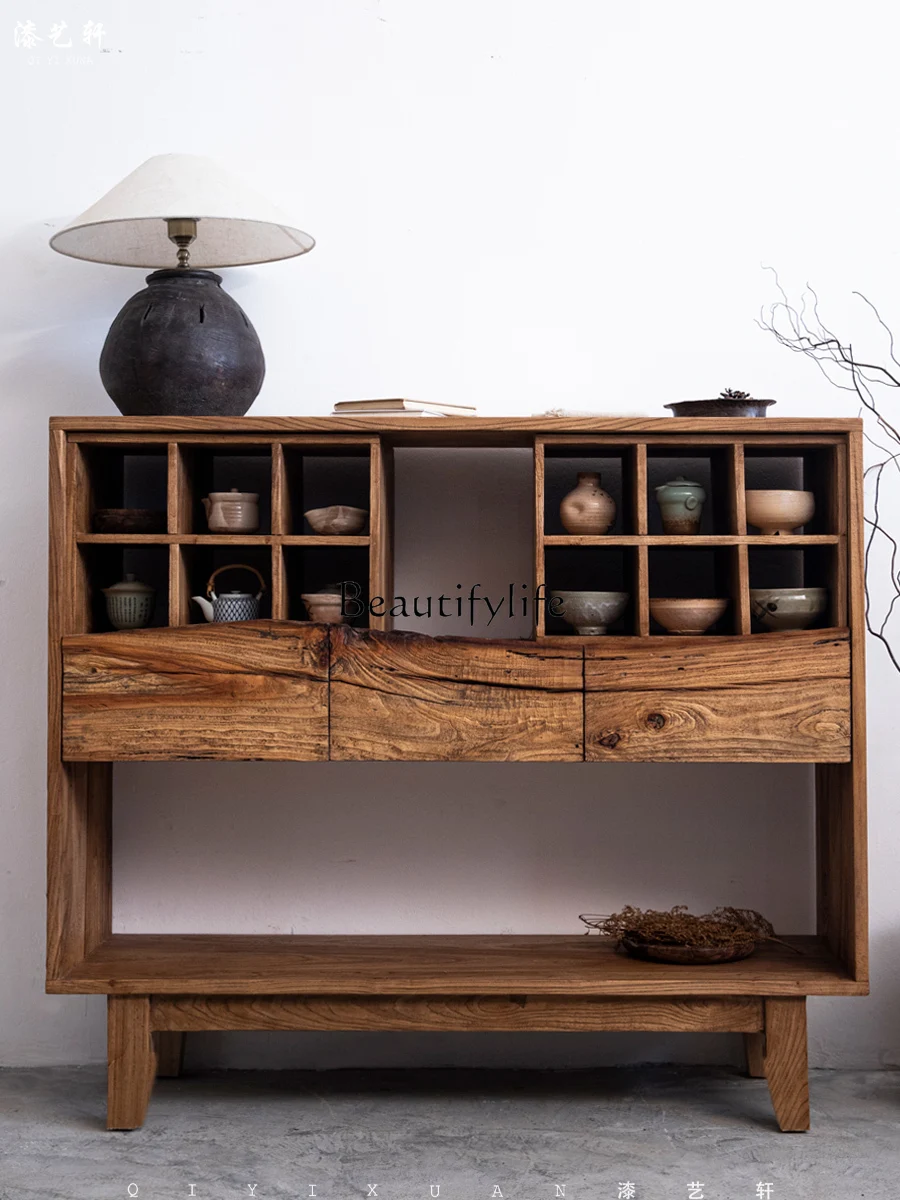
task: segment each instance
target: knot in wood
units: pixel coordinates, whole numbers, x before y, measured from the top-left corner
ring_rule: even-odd
[[[646,719],[649,726],[654,729],[658,730],[662,728],[665,724],[666,719],[663,714],[657,712],[649,713]]]
[[[620,735],[614,732],[605,734],[597,739],[599,745],[610,749],[614,749],[620,740]]]

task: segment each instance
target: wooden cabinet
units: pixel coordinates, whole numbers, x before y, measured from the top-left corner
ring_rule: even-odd
[[[868,991],[865,820],[864,622],[860,421],[853,420],[399,419],[379,424],[358,418],[85,419],[51,421],[47,990],[109,995],[110,1128],[140,1125],[156,1070],[176,1071],[183,1032],[198,1029],[592,1029],[729,1030],[745,1034],[751,1072],[766,1074],[781,1127],[806,1128],[805,996],[858,995]],[[603,762],[796,762],[816,764],[817,927],[732,965],[688,968],[638,962],[580,935],[319,937],[115,935],[110,921],[112,762],[179,759],[331,761],[576,762],[595,772]],[[431,638],[391,628],[393,449],[435,446],[533,448],[535,594],[577,588],[625,591],[629,602],[605,637],[579,637],[539,605],[532,639]],[[208,625],[193,601],[214,569],[235,562],[255,566],[268,585],[259,621]],[[765,634],[752,620],[750,589],[784,583],[826,588],[826,611],[809,630]],[[616,520],[606,535],[570,535],[557,523],[558,506],[577,469],[597,470],[617,502]],[[808,528],[777,538],[748,527],[745,488],[771,485],[812,490],[817,508]],[[675,469],[700,481],[710,497],[695,535],[666,535],[660,524],[653,491]],[[652,618],[651,597],[715,595],[727,601],[722,618],[702,637],[667,636]],[[260,492],[260,529],[251,534],[210,534],[199,501],[209,490],[239,485]],[[156,588],[156,611],[150,628],[115,632],[106,617],[102,590],[130,570]],[[337,580],[350,580],[360,601],[355,620],[335,627],[309,623],[300,596]],[[350,537],[315,535],[303,513],[339,498],[370,510],[368,529]],[[98,533],[96,510],[137,504],[160,513],[154,533]]]

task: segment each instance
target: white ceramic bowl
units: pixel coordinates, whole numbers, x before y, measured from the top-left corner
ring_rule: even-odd
[[[315,533],[325,535],[352,535],[360,533],[364,529],[368,515],[367,510],[345,505],[334,505],[306,511],[304,515]]]

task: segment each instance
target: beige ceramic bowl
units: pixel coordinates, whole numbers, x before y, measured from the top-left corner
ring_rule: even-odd
[[[367,510],[345,505],[334,505],[306,511],[304,515],[316,534],[329,535],[351,535],[358,534],[364,529],[368,515]]]
[[[341,593],[320,593],[301,594],[301,599],[307,610],[311,621],[318,623],[342,623],[348,619],[341,614],[342,602]]]
[[[762,534],[772,536],[791,534],[811,520],[815,511],[814,493],[807,491],[782,489],[746,490],[746,513],[748,522],[759,529]]]
[[[726,599],[662,598],[651,598],[649,604],[651,616],[670,633],[688,635],[702,634],[722,616],[730,602]]]

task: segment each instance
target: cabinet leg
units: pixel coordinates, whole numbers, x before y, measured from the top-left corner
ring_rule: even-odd
[[[763,1032],[757,1033],[747,1033],[743,1035],[745,1048],[748,1076],[755,1078],[765,1078],[764,1048],[765,1044]]]
[[[156,1077],[178,1077],[182,1073],[186,1033],[175,1031],[160,1031],[155,1034],[157,1060]]]
[[[125,1130],[137,1128],[143,1123],[156,1071],[156,1055],[150,1028],[150,1004],[148,996],[109,996],[107,1017],[108,1025],[108,1082],[107,1127],[111,1130]]]
[[[806,1131],[810,1126],[808,1079],[806,997],[787,997],[783,998],[765,998],[765,1041],[764,1068],[777,1121],[782,1131]]]

